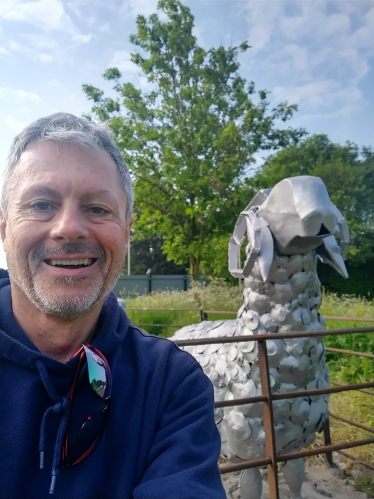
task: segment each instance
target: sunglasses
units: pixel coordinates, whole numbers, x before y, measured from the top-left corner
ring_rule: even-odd
[[[66,430],[60,467],[63,468],[77,464],[90,454],[97,445],[104,430],[108,407],[111,394],[112,381],[110,368],[107,361],[101,352],[91,345],[83,342],[82,346],[74,356],[80,356],[69,400],[68,412],[70,410],[77,382],[84,365],[84,358],[87,362],[89,382],[94,392],[104,403],[104,407],[99,411],[94,412],[88,415],[77,436],[72,442],[69,442],[68,430]]]

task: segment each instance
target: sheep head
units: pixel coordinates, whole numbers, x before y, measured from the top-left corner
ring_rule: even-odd
[[[309,176],[300,176],[282,180],[272,189],[262,189],[239,216],[229,246],[229,270],[234,277],[244,277],[248,275],[257,259],[260,268],[263,281],[267,280],[273,256],[274,249],[278,254],[287,256],[306,253],[314,249],[321,260],[336,269],[344,278],[348,277],[344,262],[349,242],[349,232],[345,219],[330,199],[326,187],[320,178]],[[245,238],[247,232],[248,244],[246,251],[247,257],[243,269],[238,268],[239,250]],[[334,236],[338,231],[340,238],[340,247],[337,243]]]

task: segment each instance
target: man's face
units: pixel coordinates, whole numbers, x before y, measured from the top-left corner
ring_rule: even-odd
[[[126,199],[115,163],[105,150],[86,152],[71,144],[58,144],[50,142],[33,142],[21,156],[8,187],[8,213],[1,221],[0,228],[12,284],[32,302],[42,312],[66,319],[72,319],[90,309],[112,289],[123,267],[132,219],[126,223]]]

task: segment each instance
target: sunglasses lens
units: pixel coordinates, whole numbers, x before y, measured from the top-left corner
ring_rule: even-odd
[[[105,398],[107,386],[108,383],[104,361],[101,357],[90,348],[85,345],[83,345],[86,354],[88,369],[89,378],[90,384],[93,389],[101,398]]]
[[[106,411],[101,411],[92,414],[82,427],[77,437],[72,444],[69,444],[69,450],[68,454],[61,464],[61,467],[65,467],[77,463],[89,454],[95,447],[99,440],[104,428],[106,415]]]

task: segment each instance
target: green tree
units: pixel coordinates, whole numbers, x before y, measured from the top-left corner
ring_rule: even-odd
[[[149,268],[153,274],[169,275],[180,274],[185,274],[187,270],[186,265],[178,265],[171,261],[168,261],[166,255],[163,253],[162,248],[164,243],[162,238],[158,236],[152,236],[152,237],[140,240],[134,238],[131,242],[131,274],[145,274]],[[127,261],[124,270],[125,275],[127,272]]]
[[[344,145],[332,143],[326,135],[314,135],[299,143],[284,149],[271,156],[257,173],[250,183],[258,189],[272,186],[284,178],[300,175],[310,175],[320,177],[326,185],[331,199],[345,217],[348,223],[351,234],[351,242],[348,259],[355,263],[361,263],[373,257],[374,187],[374,153],[372,149],[365,147],[360,150],[357,145],[348,142]]]
[[[287,128],[279,124],[290,119],[297,107],[283,102],[271,110],[267,98],[268,92],[264,90],[256,91],[254,83],[240,77],[238,55],[250,48],[246,42],[237,47],[221,47],[205,50],[199,46],[193,34],[194,18],[189,9],[178,0],[160,0],[157,7],[165,13],[167,19],[163,23],[155,13],[147,19],[143,16],[137,16],[137,33],[129,38],[139,51],[132,53],[131,59],[148,79],[150,90],[142,90],[127,82],[121,82],[121,74],[117,68],[109,68],[103,75],[106,80],[114,80],[116,98],[106,97],[101,90],[90,85],[83,85],[83,89],[89,99],[94,101],[91,116],[104,120],[110,120],[110,126],[134,178],[137,207],[141,213],[137,226],[137,235],[147,237],[157,234],[164,239],[164,250],[168,258],[179,264],[189,261],[191,278],[197,279],[205,246],[213,239],[230,231],[241,207],[243,192],[242,185],[243,177],[248,174],[254,161],[253,154],[262,149],[279,149],[298,141],[304,134],[304,130]]]

